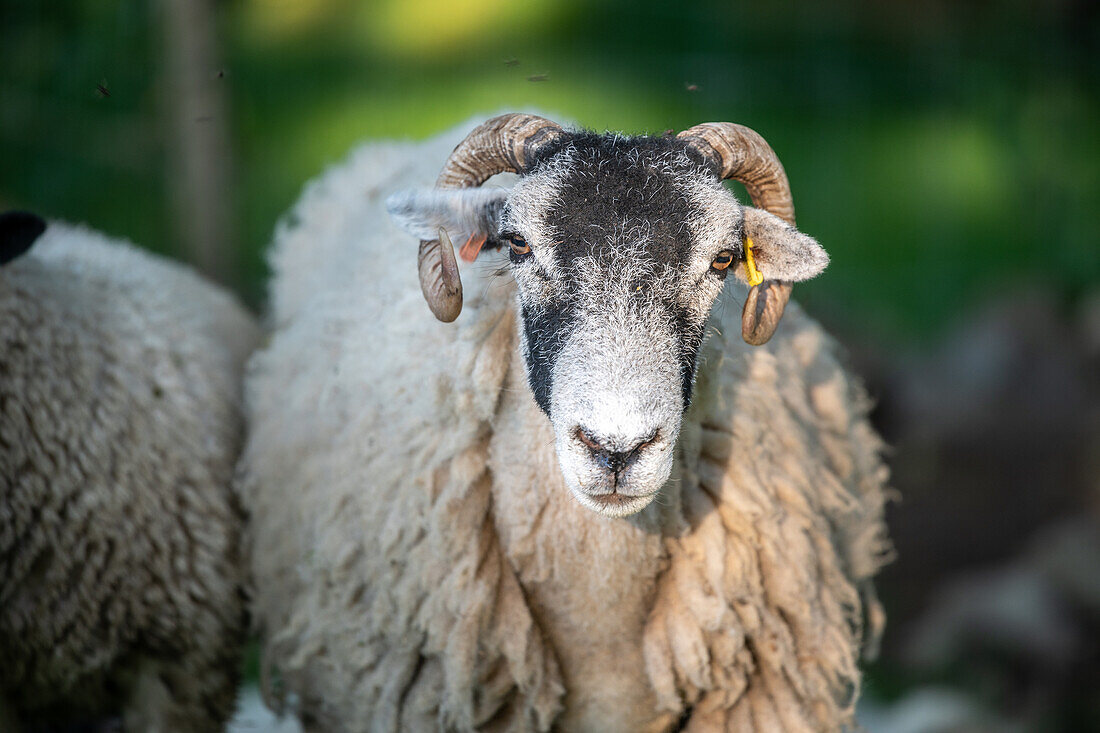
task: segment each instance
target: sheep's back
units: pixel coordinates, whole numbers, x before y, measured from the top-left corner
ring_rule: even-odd
[[[0,271],[0,563],[0,689],[17,686],[19,707],[29,709],[67,695],[78,707],[99,708],[111,702],[106,672],[138,651],[171,660],[195,647],[205,647],[234,667],[240,638],[226,638],[224,629],[242,629],[241,576],[237,547],[240,519],[230,486],[242,435],[240,373],[258,334],[250,316],[229,296],[183,268],[85,229],[54,223],[28,253]]]

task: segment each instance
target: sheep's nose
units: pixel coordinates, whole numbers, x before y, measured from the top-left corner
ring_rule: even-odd
[[[651,434],[634,439],[621,439],[609,440],[596,438],[591,431],[579,426],[575,433],[580,442],[586,446],[596,463],[609,471],[617,474],[629,466],[643,449],[654,442],[657,436],[656,430]]]

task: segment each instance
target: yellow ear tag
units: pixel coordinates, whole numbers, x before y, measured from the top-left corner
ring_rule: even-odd
[[[756,268],[752,251],[753,245],[751,238],[746,237],[744,242],[745,256],[745,268],[748,281],[750,287],[758,285],[763,282],[764,278],[761,272]]]

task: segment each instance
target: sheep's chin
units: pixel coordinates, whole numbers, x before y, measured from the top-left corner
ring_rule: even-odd
[[[656,497],[659,492],[638,496],[631,496],[620,494],[606,495],[598,497],[573,489],[573,494],[579,503],[586,508],[600,515],[612,518],[626,517],[637,513],[646,508]]]

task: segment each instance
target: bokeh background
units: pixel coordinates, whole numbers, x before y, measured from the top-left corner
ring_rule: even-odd
[[[739,121],[760,131],[780,154],[792,181],[801,228],[819,238],[833,256],[825,277],[796,289],[796,297],[842,340],[876,400],[875,422],[893,447],[890,459],[899,499],[888,512],[899,556],[880,579],[890,623],[880,659],[869,666],[861,717],[871,731],[1100,731],[1100,208],[1100,4],[1094,0],[721,2],[675,3],[629,0],[89,0],[0,0],[0,209],[23,208],[88,225],[198,266],[262,310],[265,273],[263,253],[276,222],[309,180],[366,138],[422,138],[478,114],[532,107],[595,128],[657,133],[711,120]]]

